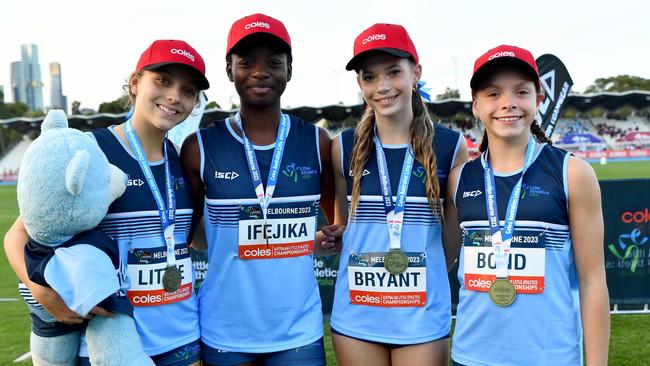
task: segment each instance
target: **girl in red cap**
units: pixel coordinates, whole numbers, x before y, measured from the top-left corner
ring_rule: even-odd
[[[609,308],[603,256],[603,223],[598,182],[592,168],[585,162],[560,149],[552,147],[535,119],[544,96],[541,90],[537,66],[531,52],[517,47],[504,45],[490,50],[476,60],[471,83],[474,115],[486,128],[480,151],[484,153],[475,160],[453,170],[449,180],[454,188],[448,192],[447,201],[454,204],[464,233],[461,244],[458,277],[461,284],[451,359],[455,365],[580,365],[583,353],[580,345],[583,334],[587,365],[607,365]]]
[[[120,280],[131,284],[126,294],[133,306],[136,325],[145,351],[157,365],[198,365],[200,356],[198,306],[192,286],[192,267],[187,244],[192,208],[189,186],[184,179],[176,146],[164,137],[169,130],[185,120],[198,104],[200,91],[209,88],[203,58],[187,42],[175,40],[157,40],[144,51],[125,88],[134,107],[133,115],[124,124],[93,130],[92,134],[110,162],[129,175],[126,192],[111,205],[99,228],[118,242],[121,259]],[[32,283],[26,274],[22,249],[28,237],[20,217],[5,237],[5,247],[12,267],[34,296],[58,321],[68,324],[82,323],[84,319],[69,309],[52,289]],[[89,364],[88,358],[81,357],[80,364]],[[98,308],[95,313],[99,315],[110,315]],[[83,346],[80,355],[84,356]]]
[[[236,21],[230,29],[226,54],[226,73],[240,97],[240,109],[236,114],[190,136],[184,143],[181,156],[194,193],[195,213],[194,222],[204,218],[210,268],[199,293],[202,351],[204,365],[325,365],[320,295],[313,271],[313,260],[317,212],[320,205],[328,218],[333,210],[333,185],[331,177],[330,139],[326,131],[281,111],[281,97],[292,73],[290,36],[281,21],[262,14],[254,14]]]
[[[442,199],[447,189],[447,176],[451,169],[468,158],[463,136],[432,121],[418,89],[422,70],[414,44],[403,26],[388,24],[375,24],[361,33],[355,40],[353,57],[346,68],[357,72],[357,81],[369,108],[356,128],[343,131],[332,144],[333,167],[335,176],[337,207],[335,225],[346,226],[335,293],[331,324],[335,352],[340,365],[448,365],[449,335],[451,323],[451,300],[445,253],[442,240]]]

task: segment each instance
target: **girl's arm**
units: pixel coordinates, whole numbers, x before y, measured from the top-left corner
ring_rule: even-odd
[[[342,173],[341,163],[340,146],[339,139],[336,138],[331,141],[331,162],[334,187],[332,190],[334,202],[333,209],[334,213],[333,224],[322,228],[322,232],[317,237],[318,242],[323,250],[328,253],[341,251],[342,243],[341,239],[347,223],[347,184],[345,178]]]
[[[570,227],[574,253],[574,257],[579,279],[580,303],[586,361],[586,365],[607,365],[610,325],[608,292],[605,273],[603,244],[604,238],[604,228],[601,204],[601,197],[599,185],[593,169],[585,162],[577,158],[571,157],[568,166],[568,206]]]
[[[468,161],[468,152],[465,140],[461,135],[460,146],[447,181],[446,194],[444,205],[444,218],[443,239],[447,268],[449,272],[457,260],[460,249],[462,235],[458,219],[456,207],[454,202],[461,166]]]
[[[39,302],[57,321],[68,324],[78,324],[83,322],[84,318],[79,315],[68,308],[58,294],[51,288],[34,283],[29,278],[26,267],[24,255],[25,246],[28,240],[28,235],[23,222],[22,218],[18,217],[16,221],[7,232],[4,238],[4,248],[9,262],[14,271],[21,281],[27,286],[35,300]],[[104,311],[103,315],[111,315]]]
[[[182,167],[184,174],[190,185],[193,208],[192,222],[188,236],[188,240],[195,249],[205,249],[207,246],[205,242],[204,226],[202,222],[204,205],[205,190],[201,175],[201,158],[197,135],[194,133],[187,137],[182,146],[180,157]]]

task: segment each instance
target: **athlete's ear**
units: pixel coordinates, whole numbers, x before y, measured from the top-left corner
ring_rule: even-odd
[[[230,82],[234,82],[233,72],[232,61],[232,54],[228,56],[226,62],[226,70],[227,76]]]
[[[545,97],[545,93],[542,91],[541,91],[537,94],[536,103],[536,108],[539,110],[541,103],[544,101]]]
[[[130,75],[129,80],[129,87],[130,93],[134,96],[138,95],[137,94],[137,88],[139,83],[141,79],[141,74],[137,72],[134,72]]]
[[[422,68],[421,64],[418,64],[414,66],[414,72],[415,84],[414,86],[417,90],[417,85],[421,78],[422,72]]]
[[[291,80],[292,76],[292,63],[290,62],[288,62],[287,67],[287,82],[289,82]]]

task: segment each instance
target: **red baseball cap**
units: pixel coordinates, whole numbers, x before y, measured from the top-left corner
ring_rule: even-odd
[[[539,88],[539,71],[535,60],[531,52],[525,49],[514,46],[506,45],[501,45],[491,49],[481,56],[475,61],[473,75],[470,81],[471,89],[475,90],[479,82],[492,73],[495,66],[508,65],[516,66],[531,77]]]
[[[199,53],[187,43],[181,40],[156,40],[143,52],[136,67],[136,71],[147,70],[152,70],[165,65],[172,64],[182,64],[191,67],[196,73],[197,87],[201,90],[205,90],[209,88],[209,83],[205,75],[205,64],[203,59]]]
[[[288,52],[291,53],[291,40],[288,32],[283,23],[276,19],[261,13],[257,13],[242,18],[234,22],[230,29],[228,36],[227,43],[226,57],[230,54],[235,46],[246,37],[257,34],[267,34],[275,37],[281,41],[283,45],[286,45]]]
[[[415,47],[405,28],[400,25],[381,23],[373,25],[362,32],[355,40],[353,50],[353,57],[346,66],[346,70],[358,70],[361,57],[365,52],[376,50],[386,52],[399,57],[410,58],[417,64],[419,61],[418,55]]]

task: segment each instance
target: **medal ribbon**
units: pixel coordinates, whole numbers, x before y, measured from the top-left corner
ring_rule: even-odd
[[[163,146],[165,173],[165,183],[168,207],[165,207],[165,203],[156,182],[139,140],[134,130],[131,118],[125,123],[125,130],[127,139],[132,150],[135,154],[142,172],[153,195],[157,205],[165,242],[167,249],[167,265],[168,267],[177,265],[174,251],[175,243],[174,237],[175,217],[175,197],[172,185],[167,149],[167,143],[163,140]]]
[[[241,132],[247,163],[257,197],[261,207],[265,225],[267,221],[267,210],[270,204],[277,182],[282,158],[286,142],[287,132],[289,124],[287,115],[283,114],[281,116],[280,123],[276,137],[274,152],[272,158],[269,174],[267,180],[266,191],[264,188],[258,163],[252,144],[245,134],[242,123],[241,117],[238,111],[234,117],[235,123]]]
[[[379,172],[380,184],[386,216],[390,240],[390,249],[401,249],[401,238],[404,212],[409,183],[410,181],[412,168],[414,163],[414,157],[410,145],[406,150],[404,159],[395,203],[393,203],[391,185],[386,162],[386,158],[384,153],[382,144],[377,136],[377,132],[375,128],[374,140],[376,151],[377,164]]]
[[[532,163],[535,155],[536,145],[534,139],[530,137],[526,151],[525,160],[521,175],[518,181],[512,191],[508,203],[503,230],[500,226],[497,204],[496,203],[496,189],[493,171],[489,163],[488,154],[485,155],[485,165],[484,174],[486,207],[488,212],[491,242],[495,258],[497,278],[508,278],[508,256],[510,252],[511,239],[512,239],[523,179],[525,173]]]

